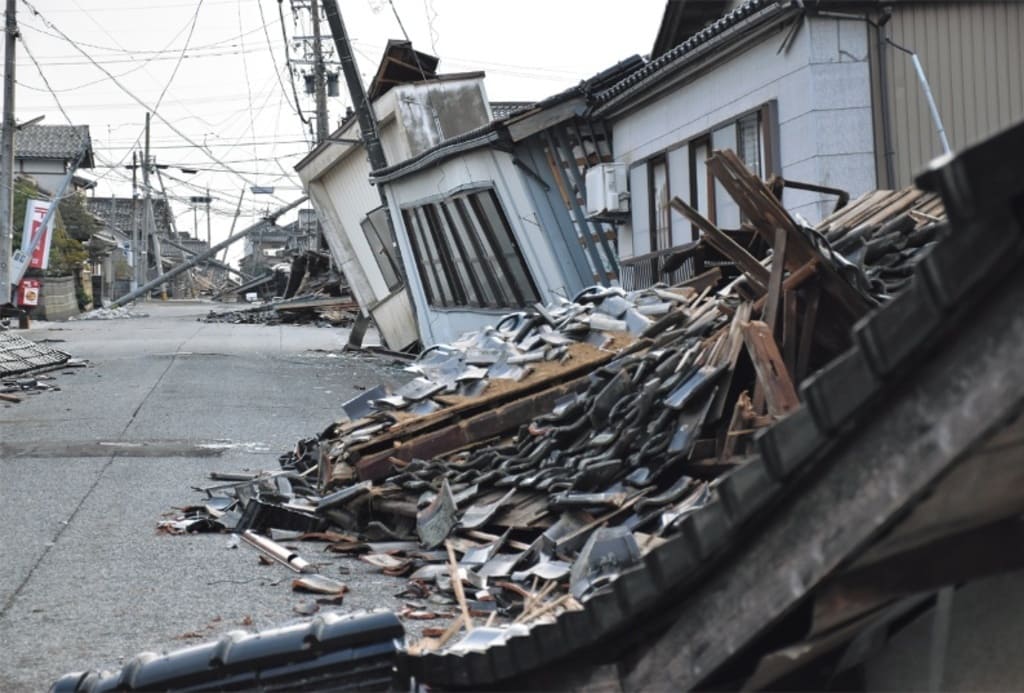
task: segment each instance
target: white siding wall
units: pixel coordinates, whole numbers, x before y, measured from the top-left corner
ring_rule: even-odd
[[[842,187],[855,196],[875,188],[875,175],[867,30],[864,23],[824,18],[807,19],[787,53],[777,53],[784,34],[773,33],[741,53],[645,105],[616,119],[612,124],[615,159],[631,165],[672,148],[773,100],[777,101],[779,126],[778,143],[782,176],[796,180]],[[784,201],[787,208],[815,221],[829,211],[834,199],[817,194],[786,190]],[[636,202],[647,193],[634,187],[640,175],[631,176],[633,238],[647,237],[648,217]],[[718,222],[726,227],[739,218],[733,215]],[[641,253],[638,244],[632,250]]]
[[[428,305],[426,295],[413,259],[414,255],[402,220],[401,209],[438,200],[440,196],[452,194],[472,183],[493,186],[503,206],[514,235],[543,302],[548,302],[556,295],[567,296],[567,290],[559,259],[555,255],[548,237],[539,223],[519,173],[507,153],[484,148],[458,156],[441,164],[407,176],[385,186],[414,306],[423,346],[452,341],[464,332],[495,324],[508,311],[467,308],[434,308]]]

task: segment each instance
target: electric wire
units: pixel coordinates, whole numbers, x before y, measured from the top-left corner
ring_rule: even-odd
[[[47,18],[28,0],[21,1],[30,11],[50,28],[60,34],[62,38],[70,44],[105,74],[129,97],[145,109],[150,110],[147,104],[126,87],[111,73],[102,66],[91,60],[91,56],[72,39],[51,21]],[[212,160],[220,165],[224,165],[218,156],[209,148],[199,144],[195,140],[184,133],[172,122],[157,112],[153,115],[180,137],[202,151]],[[240,178],[248,185],[256,185],[251,179],[232,171],[233,174]],[[273,199],[285,204],[289,203],[275,194]]]
[[[436,56],[438,55],[437,43],[440,37],[435,25],[439,15],[434,4],[434,0],[424,0],[424,6],[430,39],[432,53]]]
[[[295,83],[294,74],[291,64],[291,60],[287,35],[286,32],[282,5],[284,4],[279,0],[278,4],[279,14],[279,24],[281,29],[285,52],[286,64],[294,98],[297,112],[301,121],[306,125],[311,127],[311,121],[302,114],[300,104],[298,93]]]
[[[50,93],[57,107],[68,122],[69,126],[75,124],[64,108],[56,94],[50,88],[50,84],[48,79],[36,61],[33,53],[22,35],[18,37],[23,48],[32,61],[45,85],[50,89]],[[58,198],[54,198],[55,201],[69,198],[77,194],[73,191]],[[98,183],[110,175],[109,170],[106,174],[102,174],[94,180]],[[94,158],[98,158],[95,152],[94,153]]]
[[[84,41],[77,41],[82,46],[112,53],[121,53],[131,56],[135,56],[151,54],[155,56],[161,56],[166,53],[172,54],[168,57],[173,57],[178,51],[166,48],[154,50],[138,49],[127,49],[119,46],[114,48]],[[192,50],[204,50],[223,47],[224,45],[237,40],[244,36],[258,32],[266,28],[266,26],[249,30],[239,35],[234,35],[228,38],[205,44],[194,46]],[[54,38],[60,39],[60,35],[29,25],[24,25],[19,27]],[[218,4],[207,0],[207,5]],[[148,6],[151,10],[153,6]],[[176,37],[170,41],[175,41]]]
[[[274,57],[274,50],[271,41],[262,5],[262,0],[258,0],[257,4],[259,8],[260,17],[263,24],[263,32],[274,69],[281,90],[287,98],[287,92],[280,74],[278,70],[276,59]],[[298,100],[296,99],[295,104],[289,103],[295,113],[305,125],[307,122],[302,113]],[[291,71],[286,62],[284,69]]]

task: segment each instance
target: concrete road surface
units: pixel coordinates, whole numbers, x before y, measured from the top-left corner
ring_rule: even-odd
[[[202,498],[191,487],[209,484],[208,472],[278,469],[277,457],[301,439],[316,434],[341,415],[340,403],[379,382],[400,383],[408,377],[391,358],[340,352],[348,337],[347,330],[297,326],[209,324],[197,321],[215,305],[201,302],[139,303],[133,310],[149,313],[146,318],[37,324],[23,335],[90,361],[87,368],[53,374],[61,391],[28,396],[22,403],[0,406],[0,691],[42,691],[67,671],[115,668],[138,652],[177,649],[238,629],[266,628],[299,619],[292,607],[303,599],[289,588],[293,574],[282,566],[261,566],[252,547],[230,548],[228,534],[170,536],[155,529],[165,514]],[[349,611],[378,606],[397,607],[393,585],[380,581],[364,564],[320,553],[306,558],[321,563],[321,573],[345,580],[351,588],[342,609]]]

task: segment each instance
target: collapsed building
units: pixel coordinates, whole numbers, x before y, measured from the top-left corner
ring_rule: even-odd
[[[810,228],[793,221],[774,196],[731,152],[716,152],[707,164],[771,252],[751,253],[682,201],[673,206],[706,231],[703,242],[732,261],[679,284],[635,292],[595,288],[567,301],[524,311],[452,344],[425,352],[414,364],[419,376],[395,392],[376,390],[345,404],[346,417],[283,457],[280,473],[241,480],[208,501],[207,527],[228,528],[303,576],[294,582],[337,589],[297,554],[268,538],[279,529],[326,536],[337,550],[371,555],[384,573],[405,577],[408,595],[449,595],[451,626],[396,647],[403,621],[395,614],[318,617],[308,624],[231,638],[156,658],[143,657],[119,672],[70,676],[59,690],[132,690],[151,685],[174,689],[188,680],[217,688],[231,681],[301,681],[306,688],[342,686],[364,665],[378,687],[416,683],[447,688],[619,685],[625,688],[815,686],[861,670],[873,648],[916,616],[944,606],[946,587],[1008,568],[1003,543],[1020,503],[1006,483],[1020,406],[1019,321],[1007,318],[1022,289],[1012,269],[1021,255],[1020,184],[1009,152],[1024,151],[1024,127],[1019,127],[921,176],[919,189],[869,193]],[[943,562],[952,549],[969,550],[976,561]]]
[[[908,649],[930,685],[941,675],[956,585],[1018,567],[1009,555],[1019,528],[1013,450],[1020,431],[1020,283],[1011,270],[1021,254],[1021,189],[1014,162],[1024,150],[1021,127],[928,171],[913,188],[894,185],[914,166],[873,141],[878,132],[911,139],[921,122],[879,125],[888,116],[884,34],[803,3],[755,0],[696,19],[670,2],[654,58],[526,109],[434,132],[415,116],[439,94],[464,93],[487,115],[482,86],[472,74],[440,78],[429,55],[374,102],[395,166],[369,171],[353,119],[298,166],[362,312],[374,317],[389,345],[440,342],[411,364],[417,377],[396,391],[372,390],[344,405],[346,416],[283,456],[281,470],[234,480],[169,526],[173,531],[235,530],[262,554],[299,573],[292,586],[337,595],[344,589],[275,537],[318,539],[402,579],[410,612],[318,616],[310,622],[229,638],[161,656],[141,656],[119,672],[69,675],[59,690],[252,686],[497,688],[726,688],[884,686],[899,678],[884,663],[887,647]],[[495,303],[473,268],[495,233],[493,259],[523,293],[510,305]],[[448,605],[448,625],[411,635],[420,604]],[[591,207],[583,169],[601,170],[610,192]],[[390,45],[378,77],[408,62],[411,46]],[[569,253],[553,279],[536,280],[558,241]],[[833,206],[837,180],[851,180],[856,199]],[[832,104],[815,87],[838,83],[848,101]],[[718,72],[740,78],[727,91],[706,90]],[[916,10],[901,2],[895,26],[913,27]],[[935,630],[927,639],[907,631],[934,617]],[[828,8],[880,10],[882,3],[847,2]],[[369,177],[384,188],[391,227]],[[532,214],[543,233],[530,233],[522,219]],[[723,103],[687,96],[699,88]],[[826,136],[838,118],[845,137]]]

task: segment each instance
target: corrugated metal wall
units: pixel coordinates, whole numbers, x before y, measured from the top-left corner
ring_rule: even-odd
[[[958,2],[934,1],[894,5],[892,18],[885,28],[889,39],[919,54],[953,150],[961,149],[1024,118],[1024,3],[1019,0]],[[885,58],[890,97],[889,108],[893,147],[894,187],[911,184],[914,176],[934,157],[943,151],[910,56],[887,45]]]

